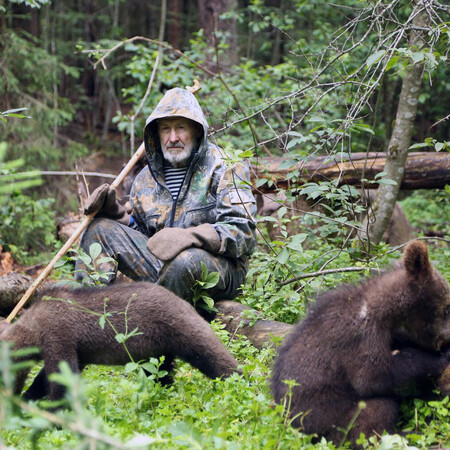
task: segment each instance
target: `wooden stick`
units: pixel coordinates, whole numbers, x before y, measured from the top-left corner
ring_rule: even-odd
[[[96,212],[95,212],[85,216],[83,220],[71,236],[33,283],[32,283],[16,306],[5,320],[9,323],[13,320],[24,305],[52,270],[57,262],[70,248],[96,215]],[[143,142],[130,160],[110,186],[117,188],[126,176],[136,164],[140,158],[144,155],[145,151],[144,143]]]

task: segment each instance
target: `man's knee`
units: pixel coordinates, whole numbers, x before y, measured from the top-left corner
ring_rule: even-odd
[[[106,218],[94,218],[88,226],[83,234],[81,241],[83,244],[83,241],[97,240],[105,236],[111,236],[111,233],[117,233],[120,229],[121,225],[117,222],[113,220]]]
[[[165,264],[159,272],[157,283],[167,288],[182,298],[187,299],[192,298],[193,292],[193,288],[197,281],[202,279],[202,262],[205,263],[208,272],[217,271],[213,259],[215,257],[205,250],[195,248],[191,248],[180,253],[173,259]]]
[[[193,282],[202,278],[202,261],[208,266],[207,262],[212,256],[210,253],[204,250],[195,248],[190,248],[180,253],[172,260],[165,264],[159,276],[163,276],[169,272],[172,276],[179,276],[186,280],[189,279]]]

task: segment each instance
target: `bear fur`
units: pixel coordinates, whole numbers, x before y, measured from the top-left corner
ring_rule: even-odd
[[[356,285],[344,285],[321,295],[282,345],[275,361],[271,383],[275,401],[280,404],[286,402],[293,425],[308,434],[317,434],[339,445],[346,436],[344,432],[358,412],[358,403],[364,401],[366,406],[359,414],[347,438],[354,442],[363,432],[366,437],[394,431],[399,409],[398,389],[442,373],[449,361],[449,352],[441,353],[450,340],[450,293],[448,283],[429,261],[426,245],[417,240],[405,247],[403,258],[392,270]],[[284,380],[295,380],[291,400],[286,396],[288,388]]]
[[[37,399],[47,396],[52,400],[60,399],[64,394],[63,386],[48,381],[49,375],[59,370],[58,366],[61,361],[67,361],[73,372],[81,372],[87,364],[120,365],[128,363],[130,359],[123,345],[114,338],[117,333],[128,333],[137,328],[139,333],[126,340],[125,344],[135,362],[146,361],[151,357],[166,356],[161,368],[170,373],[161,380],[164,385],[172,382],[171,373],[175,357],[183,359],[211,378],[226,377],[237,371],[237,362],[220,341],[206,321],[200,317],[192,306],[163,287],[147,282],[138,282],[99,287],[73,289],[53,288],[44,290],[34,304],[11,326],[3,322],[0,340],[13,342],[13,349],[39,347],[40,353],[30,358],[44,361],[44,366],[24,395],[28,399]],[[22,370],[16,375],[15,394],[21,394],[28,370]],[[106,322],[102,330],[98,318],[106,312],[116,331]]]

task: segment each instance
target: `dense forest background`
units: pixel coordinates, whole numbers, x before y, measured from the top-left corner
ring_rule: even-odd
[[[450,33],[449,6],[437,1],[285,0],[67,0],[0,0],[0,275],[23,269],[34,276],[62,245],[57,230],[63,219],[79,220],[82,201],[101,182],[110,182],[141,144],[144,121],[168,88],[191,86],[196,78],[202,86],[198,99],[210,122],[210,139],[222,147],[230,163],[244,159],[252,165],[254,191],[258,201],[258,243],[240,301],[260,311],[266,319],[292,323],[301,318],[317,292],[344,282],[352,282],[399,259],[404,242],[415,237],[428,241],[433,262],[449,280],[448,253],[450,226],[449,189],[450,84],[448,60]],[[301,436],[291,429],[280,408],[268,408],[271,400],[267,385],[274,351],[271,347],[259,352],[242,338],[231,339],[217,323],[214,328],[244,366],[245,378],[212,383],[183,364],[175,386],[166,392],[156,381],[160,362],[154,361],[150,379],[135,370],[88,368],[84,383],[67,371],[63,377],[73,411],[56,417],[30,408],[0,388],[0,419],[8,423],[0,443],[25,448],[91,443],[91,448],[123,448],[137,432],[136,444],[175,448],[333,448],[330,443],[311,444],[311,437]],[[421,432],[408,441],[420,447],[449,445],[448,398],[431,403],[413,398],[404,408],[400,427]],[[412,177],[410,190],[399,189],[412,152],[421,152],[422,165]],[[54,279],[74,278],[71,256],[51,274]],[[440,176],[434,187],[415,189],[413,184],[428,177],[433,166]],[[310,176],[329,164],[334,169],[318,180]],[[363,166],[356,180],[349,181],[344,172]],[[2,375],[16,369],[2,358],[0,368]],[[386,440],[383,445],[407,445],[399,437]],[[380,157],[386,168],[370,173]],[[28,438],[18,424],[32,431]],[[363,446],[382,446],[372,441]]]
[[[231,152],[246,151],[253,157],[287,155],[292,162],[305,161],[324,153],[340,160],[355,152],[378,152],[387,150],[394,131],[403,82],[411,64],[419,70],[411,77],[418,82],[415,98],[403,103],[412,105],[410,123],[397,133],[405,138],[403,154],[412,146],[427,151],[446,150],[449,131],[448,110],[449,90],[447,56],[448,49],[447,8],[437,2],[428,2],[423,12],[409,1],[373,2],[348,1],[330,4],[324,1],[267,1],[205,0],[194,2],[175,0],[148,2],[115,0],[86,2],[4,1],[1,14],[1,50],[0,112],[24,107],[31,119],[21,120],[10,117],[2,126],[2,139],[7,145],[6,160],[23,159],[23,170],[71,170],[96,151],[126,161],[140,143],[145,119],[165,91],[171,87],[191,85],[197,77],[203,86],[199,100],[207,113],[213,139]],[[52,193],[58,209],[77,207],[75,178],[69,177],[55,190],[56,179],[46,175],[43,192]],[[422,33],[417,43],[413,35]],[[87,169],[100,165],[93,162]]]

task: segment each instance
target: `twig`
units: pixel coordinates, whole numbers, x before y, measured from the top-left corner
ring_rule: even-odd
[[[9,179],[13,179],[24,178],[41,175],[58,176],[76,176],[80,173],[76,171],[30,171],[28,172],[20,172],[9,175],[0,175],[0,179],[8,178]],[[106,173],[96,172],[83,172],[83,176],[100,177],[115,179],[116,175]]]
[[[345,268],[330,269],[314,272],[305,274],[286,280],[279,285],[284,286],[289,284],[303,279],[316,277],[335,273],[350,272],[359,272],[367,270],[367,267],[349,267]]]

